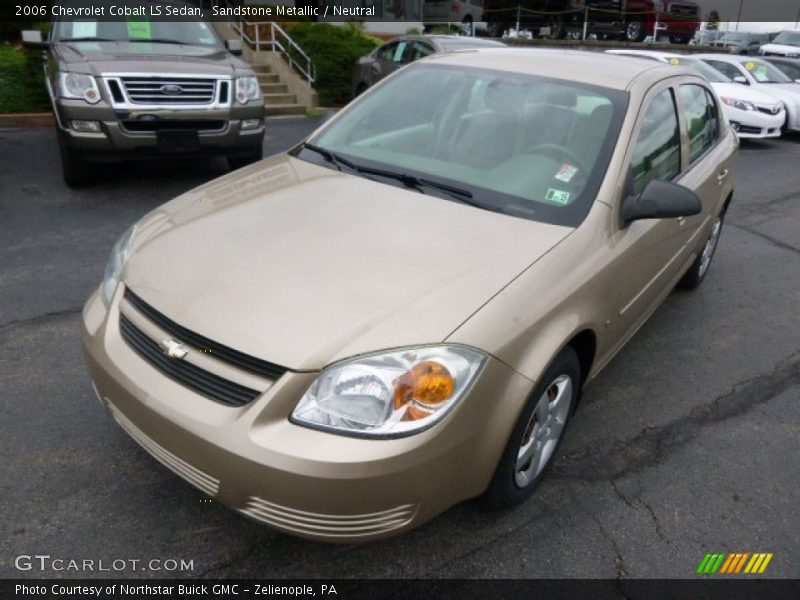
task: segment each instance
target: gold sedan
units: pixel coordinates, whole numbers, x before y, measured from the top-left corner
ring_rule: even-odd
[[[678,284],[695,288],[706,277],[733,189],[732,161],[738,145],[711,86],[692,70],[603,54],[525,49],[488,49],[437,55],[404,68],[365,93],[297,147],[184,194],[142,218],[120,239],[112,253],[103,284],[84,306],[82,335],[87,363],[100,399],[123,429],[158,460],[212,497],[252,518],[291,534],[331,541],[364,541],[411,529],[460,501],[481,495],[493,506],[508,506],[528,498],[552,462],[582,390]]]

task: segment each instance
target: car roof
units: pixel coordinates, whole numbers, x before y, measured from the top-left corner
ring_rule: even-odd
[[[385,44],[402,41],[426,41],[440,44],[444,42],[456,42],[460,44],[473,46],[498,47],[503,47],[506,45],[497,40],[490,40],[467,36],[449,35],[438,34],[424,35],[413,34],[411,35],[404,35],[388,40]]]
[[[657,79],[661,77],[670,77],[682,74],[697,76],[693,69],[677,67],[657,61],[639,60],[630,60],[629,56],[566,49],[508,48],[482,48],[434,55],[425,59],[426,62],[435,62],[440,64],[501,70],[568,80],[620,90],[628,89],[637,78],[645,74]]]

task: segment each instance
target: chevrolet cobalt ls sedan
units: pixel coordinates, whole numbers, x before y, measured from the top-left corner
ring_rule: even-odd
[[[509,506],[528,498],[552,463],[581,391],[678,284],[695,288],[707,274],[731,197],[736,136],[722,121],[722,109],[712,87],[692,69],[601,54],[523,49],[489,49],[437,55],[409,66],[375,86],[295,148],[190,191],[150,213],[123,235],[113,250],[104,280],[83,309],[83,347],[98,396],[124,430],[164,465],[222,503],[287,533],[329,541],[363,541],[411,529],[464,499],[482,495],[491,506]]]

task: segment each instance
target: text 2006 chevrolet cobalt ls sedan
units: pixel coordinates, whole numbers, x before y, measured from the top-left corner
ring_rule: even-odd
[[[400,71],[358,99],[298,147],[186,193],[142,218],[114,246],[103,284],[84,307],[83,345],[98,395],[122,427],[158,460],[211,496],[253,518],[295,535],[334,541],[367,540],[413,528],[461,500],[482,495],[496,507],[524,500],[542,479],[557,450],[581,388],[597,374],[678,283],[695,288],[707,274],[730,198],[736,137],[722,121],[720,104],[708,83],[691,70],[608,55],[513,49],[493,49],[434,56]]]

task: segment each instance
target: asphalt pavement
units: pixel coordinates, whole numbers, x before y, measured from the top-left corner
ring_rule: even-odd
[[[60,178],[57,148],[52,129],[0,130],[0,516],[0,577],[107,577],[109,572],[15,568],[18,555],[46,554],[60,559],[141,560],[112,575],[128,577],[506,577],[691,578],[706,552],[774,552],[766,577],[800,578],[800,168],[800,137],[743,144],[736,165],[736,194],[711,271],[699,291],[674,293],[587,390],[552,471],[532,499],[512,510],[494,513],[469,500],[415,531],[366,545],[334,546],[294,539],[252,522],[207,498],[144,453],[116,424],[96,400],[80,354],[79,327],[81,305],[99,283],[112,244],[128,225],[161,203],[226,171],[224,161],[109,166],[103,182],[79,191],[67,190]],[[289,148],[322,122],[302,117],[270,120],[266,154]],[[165,571],[169,559],[192,561],[191,569]]]

